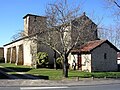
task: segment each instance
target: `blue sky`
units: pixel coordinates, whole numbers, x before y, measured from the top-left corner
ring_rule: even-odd
[[[12,36],[21,30],[23,30],[23,16],[24,16],[29,13],[34,14],[43,15],[41,16],[45,15],[45,9],[47,4],[52,2],[56,0],[0,0],[0,47],[4,46],[3,45],[8,43],[11,42],[12,38]],[[70,4],[74,4],[72,3],[76,1],[79,5],[80,1],[82,1],[82,6],[81,4],[82,11],[85,11],[87,15],[91,18],[92,18],[95,23],[99,23],[98,22],[103,16],[103,19],[101,23],[102,24],[107,26],[107,25],[111,24],[113,20],[112,20],[110,15],[108,9],[104,8],[106,7],[104,1],[105,0],[68,0]]]

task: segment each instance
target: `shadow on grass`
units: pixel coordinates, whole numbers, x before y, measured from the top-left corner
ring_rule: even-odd
[[[15,76],[19,78],[17,79],[34,79],[32,80],[36,79],[40,79],[49,80],[49,77],[47,76],[41,76],[43,75],[38,76],[29,74],[21,74],[23,75],[19,74],[10,74]],[[11,79],[13,79],[12,77]]]
[[[4,68],[0,68],[0,70],[1,70],[5,72],[9,72],[10,71]]]
[[[44,79],[44,80],[49,80],[49,76],[42,76],[42,75],[37,76],[37,75],[31,75],[31,74],[7,74],[7,72],[26,72],[32,69],[32,68],[18,68],[18,67],[15,67],[15,68],[14,67],[0,68],[1,71],[3,71],[5,74],[4,74],[0,72],[0,79],[15,79],[15,78],[12,78],[12,77],[10,78],[9,75],[15,76],[15,77],[18,77],[18,78],[16,78],[16,79]],[[14,70],[14,71],[11,70]],[[7,75],[6,74],[7,74]]]
[[[2,73],[0,73],[0,79],[9,79],[9,77],[8,77]]]
[[[33,68],[25,68],[13,67],[7,67],[5,68],[0,68],[0,70],[4,71],[5,72],[14,72],[15,71],[16,72],[26,72],[32,69]],[[14,71],[13,71],[13,70],[14,70]]]

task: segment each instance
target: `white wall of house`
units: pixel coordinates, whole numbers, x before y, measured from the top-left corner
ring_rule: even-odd
[[[120,64],[120,59],[118,59],[117,62],[117,64]]]
[[[29,65],[30,67],[32,63],[32,59],[31,46],[30,48],[31,42],[29,40],[28,42],[26,41],[27,42],[23,44],[24,48],[24,65]]]
[[[78,61],[78,55],[76,54],[72,54],[70,53],[68,57],[68,63],[70,64],[70,68],[72,68],[73,59],[74,61],[75,59],[76,65],[78,63],[77,59]],[[77,70],[77,67],[76,68]]]
[[[91,72],[91,54],[83,54],[81,55],[82,63],[82,71]]]
[[[92,66],[92,71],[117,71],[117,51],[110,46],[109,44],[105,43],[103,43],[103,44],[95,49],[91,52],[92,56],[92,64],[91,62]]]
[[[117,60],[117,64],[120,64],[120,57],[118,55]]]

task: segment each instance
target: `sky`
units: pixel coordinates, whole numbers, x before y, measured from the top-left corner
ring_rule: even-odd
[[[19,31],[23,30],[23,17],[27,14],[33,14],[43,16],[45,15],[45,9],[47,4],[50,3],[52,3],[56,0],[0,0],[0,47],[1,47],[6,44],[12,41],[12,36],[19,32]],[[106,8],[104,1],[105,0],[72,0],[68,0],[68,2],[71,6],[75,1],[76,4],[80,4],[81,6],[81,10],[84,12],[86,12],[86,15],[90,18],[96,23],[101,23],[101,25],[106,25],[104,26],[110,25],[113,21],[110,14],[110,11],[107,9]],[[83,2],[81,3],[80,1],[81,1]],[[73,6],[74,8],[74,5]]]

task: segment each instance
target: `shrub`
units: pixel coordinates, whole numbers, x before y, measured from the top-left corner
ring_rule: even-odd
[[[38,52],[37,55],[37,65],[41,67],[46,67],[48,64],[48,54],[45,52]]]
[[[58,57],[56,60],[56,63],[57,69],[62,68],[62,62],[63,58],[62,57]]]

